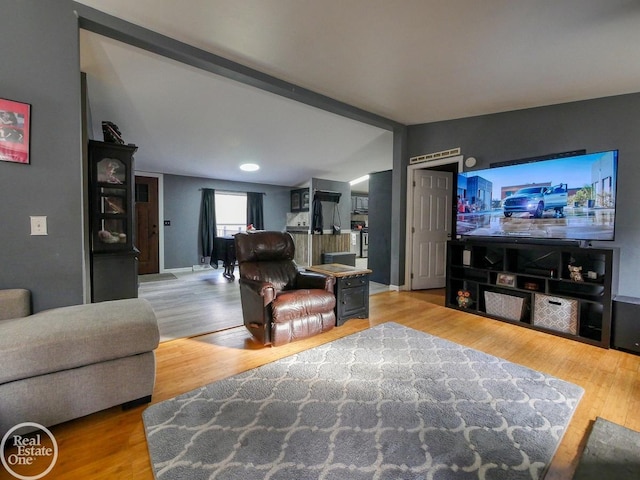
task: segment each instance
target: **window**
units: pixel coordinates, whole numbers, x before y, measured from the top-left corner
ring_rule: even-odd
[[[217,226],[216,236],[226,236],[241,232],[246,231],[247,223],[246,213],[247,207],[247,199],[246,194],[242,193],[220,192],[215,192],[216,228]]]

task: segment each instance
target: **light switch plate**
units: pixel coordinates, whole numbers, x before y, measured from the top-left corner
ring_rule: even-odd
[[[48,235],[47,230],[47,216],[30,216],[31,226],[31,235]]]

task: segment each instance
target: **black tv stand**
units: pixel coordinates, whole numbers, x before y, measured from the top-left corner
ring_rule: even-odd
[[[481,237],[463,236],[460,241],[475,243],[479,242],[509,244],[526,244],[552,246],[566,246],[587,248],[591,246],[589,241],[584,240],[564,239],[548,239],[542,238],[520,237],[516,236],[510,237]]]
[[[500,242],[494,240],[467,238],[448,242],[447,278],[446,283],[446,306],[457,309],[565,337],[606,348],[610,348],[613,298],[617,290],[618,249],[583,248],[575,244],[567,244]],[[572,279],[569,265],[582,267],[582,282]],[[468,300],[457,301],[461,291]]]

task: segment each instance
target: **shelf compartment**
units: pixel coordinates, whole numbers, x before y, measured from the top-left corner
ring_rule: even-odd
[[[536,249],[532,250],[522,249],[509,249],[510,266],[512,271],[527,275],[538,276],[544,278],[553,278],[557,276],[561,256],[560,252],[553,250],[549,251]]]
[[[104,158],[96,163],[96,180],[98,184],[121,185],[126,185],[128,178],[127,170],[129,165],[123,161],[116,158]]]
[[[584,337],[600,342],[602,339],[602,333],[604,310],[602,304],[590,302],[580,302],[580,325],[579,334]]]
[[[578,333],[578,302],[577,300],[537,293],[534,296],[534,303],[533,324],[536,326],[574,335]]]
[[[483,246],[481,247],[473,247],[471,257],[471,266],[475,268],[500,271],[504,269],[504,249],[498,246]]]
[[[97,237],[96,241],[102,244],[110,245],[117,244],[127,244],[127,236],[126,221],[121,219],[102,219],[101,224],[101,228],[97,233]]]
[[[573,297],[578,299],[599,302],[603,301],[603,297],[605,292],[605,287],[603,284],[590,282],[577,282],[566,280],[549,280],[549,293],[551,294],[568,297]]]
[[[451,268],[451,273],[452,277],[457,279],[468,280],[482,283],[486,283],[488,280],[487,272],[484,270],[467,267],[453,266]]]
[[[516,284],[517,288],[535,292],[544,292],[546,289],[546,279],[539,277],[518,275],[516,278],[517,279]]]
[[[489,290],[483,291],[483,302],[482,310],[489,315],[514,321],[529,323],[529,307],[530,295],[515,291],[507,293],[503,291]]]
[[[450,283],[451,286],[447,300],[448,305],[462,308],[466,308],[470,310],[476,310],[478,305],[478,284],[477,282],[458,279],[456,280],[451,280]],[[466,291],[470,292],[471,304],[467,307],[460,306],[458,302],[458,291]]]
[[[121,215],[125,215],[128,213],[127,204],[127,190],[115,188],[106,188],[100,187],[99,197],[101,202],[100,209],[100,214]]]
[[[569,265],[582,267],[581,273],[584,279],[588,281],[588,272],[594,272],[597,276],[595,283],[602,282],[605,275],[607,261],[604,254],[591,251],[582,252],[576,251],[572,251],[570,252],[563,252],[561,270],[561,278],[569,280],[571,278],[569,270]]]

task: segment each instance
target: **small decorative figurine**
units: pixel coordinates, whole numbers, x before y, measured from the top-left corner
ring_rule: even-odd
[[[570,279],[577,282],[583,282],[583,279],[581,271],[582,271],[582,267],[580,266],[568,265],[568,267],[570,275]]]
[[[462,308],[466,308],[470,307],[473,303],[470,292],[466,290],[459,290],[458,293],[457,300],[458,306]]]

